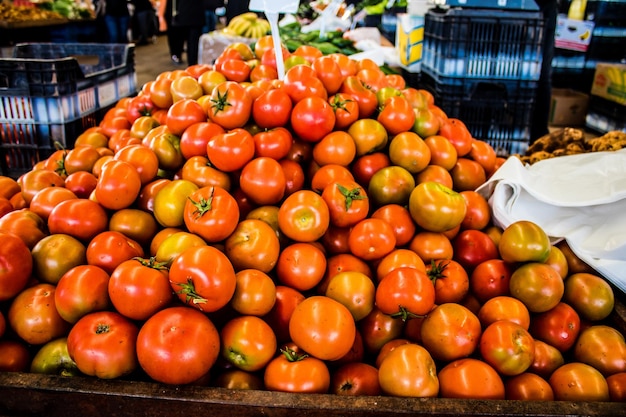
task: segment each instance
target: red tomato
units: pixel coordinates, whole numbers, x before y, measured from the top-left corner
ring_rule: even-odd
[[[33,268],[33,259],[30,251],[22,239],[12,234],[0,232],[0,239],[2,243],[0,246],[0,301],[6,301],[11,299],[20,293],[26,286],[31,276]]]
[[[429,165],[431,157],[431,152],[429,148],[421,138],[416,133],[409,131],[403,131],[397,133],[390,142],[389,147],[389,154],[391,162],[396,165],[404,168],[412,174],[416,174],[423,170]]]
[[[453,361],[446,365],[439,371],[438,376],[440,384],[440,397],[445,398],[486,399],[505,399],[505,387],[502,379],[495,370],[487,363],[477,359],[471,358],[465,358]]]
[[[233,129],[243,127],[248,121],[251,114],[253,102],[252,98],[244,87],[237,82],[227,81],[217,85],[211,93],[211,106],[207,115],[211,121],[217,123],[225,129]]]
[[[298,138],[308,142],[318,142],[333,130],[335,123],[335,114],[330,104],[325,99],[314,96],[304,98],[296,103],[292,110],[290,118],[291,126]]]
[[[457,159],[454,167],[449,171],[453,181],[453,189],[459,192],[478,189],[477,188],[486,182],[486,175],[481,165],[475,161],[463,157]]]
[[[305,299],[305,296],[300,292],[290,287],[280,285],[276,285],[276,299],[272,308],[268,314],[263,317],[275,331],[278,342],[286,342],[290,340],[289,329],[289,321],[296,306]]]
[[[93,238],[89,243],[86,250],[86,258],[88,264],[98,266],[105,270],[110,275],[116,267],[124,261],[137,257],[144,257],[144,250],[138,243],[119,232],[109,230],[100,233]]]
[[[328,206],[321,196],[310,190],[303,189],[295,192],[286,198],[280,206],[278,220],[280,229],[288,238],[301,242],[312,242],[318,240],[325,233],[329,226],[330,222]]]
[[[470,290],[479,301],[484,302],[494,297],[509,294],[509,285],[511,276],[514,270],[512,265],[499,259],[490,259],[477,265],[471,273],[470,278]]]
[[[206,147],[209,140],[214,136],[225,132],[223,128],[216,123],[206,121],[193,124],[186,128],[180,138],[180,151],[183,157],[187,160],[194,156],[206,156]]]
[[[134,371],[137,367],[136,345],[138,330],[137,326],[128,319],[115,312],[107,311],[86,314],[72,328],[68,336],[67,345],[69,355],[75,362],[79,370],[86,375],[95,376],[102,379],[112,379],[121,377]]]
[[[356,326],[350,311],[342,304],[326,296],[311,296],[302,301],[295,307],[289,322],[289,333],[293,342],[304,351],[321,360],[336,360],[348,353],[352,347],[355,338]]]
[[[424,263],[429,263],[433,260],[446,259],[452,259],[453,253],[452,245],[449,238],[444,233],[436,232],[421,231],[421,232],[416,233],[409,244],[409,248],[420,256]]]
[[[187,198],[184,209],[184,221],[185,225],[189,231],[198,235],[203,238],[206,242],[218,242],[227,238],[235,229],[239,221],[239,209],[235,198],[227,191],[221,187],[207,186],[199,189],[191,193]]]
[[[404,323],[401,318],[392,317],[391,315],[383,313],[376,305],[373,310],[364,318],[358,322],[359,330],[363,338],[364,347],[366,352],[370,354],[377,355],[383,346],[391,340],[401,337],[403,329]]]
[[[13,340],[0,340],[0,372],[28,372],[31,361],[31,356],[28,348],[25,343]]]
[[[208,158],[215,167],[222,171],[229,172],[235,171],[241,169],[254,157],[255,151],[255,143],[252,135],[246,130],[239,128],[235,128],[224,133],[215,135],[208,141],[206,150]]]
[[[391,226],[385,221],[378,218],[366,218],[361,220],[352,227],[349,233],[348,244],[350,252],[361,259],[368,261],[380,259],[391,252],[396,247],[396,240],[394,232]]]
[[[10,326],[20,339],[31,345],[42,345],[56,338],[66,335],[69,328],[69,324],[63,320],[57,311],[54,302],[56,287],[51,284],[45,283],[39,283],[25,289],[18,294],[12,301],[8,311],[7,320]]]
[[[287,246],[281,250],[276,267],[275,273],[278,280],[281,284],[286,285],[300,291],[306,291],[311,289],[317,285],[322,279],[326,271],[327,262],[325,253],[319,247],[312,243],[304,242],[296,242]]]
[[[324,86],[324,83],[319,79],[315,70],[310,65],[295,65],[287,70],[284,76],[283,82],[281,89],[289,95],[293,103],[297,103],[302,100],[309,97],[317,97],[326,100],[328,94]]]
[[[391,135],[396,135],[401,133],[410,131],[415,122],[416,116],[409,102],[403,95],[391,97],[384,102],[379,110],[377,119]]]
[[[266,129],[281,127],[285,126],[289,121],[293,105],[290,97],[283,89],[271,89],[261,94],[258,98],[254,100],[252,107],[252,116],[256,124],[260,127]]]
[[[276,337],[271,327],[261,318],[254,316],[240,316],[232,319],[225,323],[220,331],[221,354],[226,361],[241,370],[252,372],[263,369],[273,358],[276,352],[277,346]]]
[[[280,249],[280,242],[275,230],[269,224],[262,220],[256,219],[246,219],[239,222],[234,232],[228,237],[224,243],[224,250],[229,259],[236,271],[250,268],[254,268],[266,273],[269,273],[275,266],[278,260]]]
[[[95,190],[95,197],[99,204],[108,209],[115,210],[119,210],[130,206],[137,198],[141,189],[142,183],[140,175],[136,167],[130,163],[122,160],[112,159],[104,163]]]
[[[507,320],[499,320],[486,327],[481,336],[480,341],[480,352],[483,359],[502,375],[511,376],[520,374],[524,372],[532,365],[534,358],[534,340],[530,333],[520,325]]]
[[[421,326],[421,338],[423,346],[427,348],[434,358],[445,361],[451,361],[472,355],[479,345],[481,334],[481,325],[477,316],[466,307],[456,303],[447,303],[437,306],[428,313]]]
[[[172,300],[172,290],[168,278],[168,273],[164,266],[157,263],[152,259],[142,259],[137,257],[123,262],[117,266],[112,273],[108,282],[108,291],[111,302],[119,313],[132,320],[145,320],[157,312],[169,305]]]
[[[19,237],[31,250],[46,235],[44,227],[45,223],[43,219],[28,208],[14,210],[6,214],[0,218],[0,232],[8,233]],[[64,202],[57,205],[62,205]]]
[[[108,220],[107,213],[101,205],[93,201],[81,198],[62,201],[51,211],[48,217],[48,229],[50,233],[63,233],[74,237],[84,242],[88,242],[98,234],[105,231],[108,225]]]
[[[465,297],[469,291],[469,279],[468,274],[461,264],[453,260],[438,259],[440,260],[432,260],[430,264],[426,265],[426,271],[431,280],[434,282],[435,290],[435,303],[440,304],[452,302],[461,302]]]
[[[472,190],[467,190],[460,193],[465,199],[467,207],[466,214],[461,224],[462,229],[470,229],[481,230],[487,227],[491,221],[491,209],[486,198],[477,192]]]
[[[424,315],[430,312],[434,306],[435,294],[434,286],[424,271],[419,270],[412,267],[400,267],[392,270],[383,277],[377,285],[375,298],[377,306],[383,313],[402,318],[405,321],[413,317]]]
[[[276,391],[302,393],[327,393],[330,386],[330,372],[325,362],[317,358],[298,352],[291,348],[287,347],[280,350],[280,354],[270,361],[266,367],[264,373],[264,384],[266,388],[271,391]]]
[[[530,324],[530,314],[527,308],[521,301],[509,296],[496,296],[485,301],[480,308],[477,315],[484,329],[485,328],[492,323],[499,320],[506,320],[511,321],[521,326],[528,331]]]
[[[207,374],[217,359],[220,347],[219,334],[215,326],[207,316],[196,309],[182,306],[165,308],[152,316],[142,325],[137,337],[137,359],[142,369],[155,381],[168,384],[191,384]]]
[[[201,311],[208,312],[216,311],[228,304],[235,290],[236,284],[235,272],[233,266],[224,253],[211,246],[200,246],[186,249],[173,260],[169,273],[170,285],[181,301]]]
[[[378,106],[378,100],[375,92],[365,86],[363,82],[355,75],[348,75],[343,81],[339,90],[340,93],[349,94],[357,102],[359,109],[359,118],[363,119],[371,117],[375,112]]]
[[[581,328],[580,318],[574,309],[569,305],[563,302],[559,302],[556,306],[548,310],[535,315],[532,319],[530,327],[530,332],[534,337],[547,343],[557,348],[562,352],[569,350],[575,343]]]
[[[367,194],[363,188],[357,183],[353,181],[337,181],[326,186],[322,193],[322,197],[328,206],[329,210],[331,224],[337,227],[345,227],[352,226],[365,218],[369,212],[369,202]]]
[[[333,371],[331,377],[330,392],[339,395],[357,396],[364,395],[380,395],[381,391],[378,379],[378,368],[363,362],[351,362],[344,365]]]
[[[446,137],[439,135],[433,135],[425,137],[424,141],[431,151],[431,159],[430,163],[444,168],[449,171],[455,166],[458,156],[456,149]]]
[[[89,313],[105,310],[109,308],[110,302],[108,290],[109,276],[102,268],[92,265],[78,265],[67,271],[61,278],[57,284],[54,299],[56,309],[61,317],[66,321],[72,324],[77,322],[80,318]]]
[[[410,343],[399,346],[392,350],[383,360],[379,368],[379,382],[382,391],[389,395],[405,397],[437,397],[439,393],[439,381],[436,374],[436,367],[433,359],[425,348],[417,344]]]
[[[416,186],[410,195],[409,204],[409,209],[414,220],[421,227],[429,231],[436,232],[443,232],[452,229],[461,224],[465,216],[467,208],[464,198],[458,193],[440,184],[433,182],[426,182]]]
[[[276,302],[277,296],[277,289],[275,284],[271,277],[262,271],[255,269],[247,269],[236,272],[236,288],[230,303],[231,307],[240,314],[244,315],[265,316],[273,309]]]
[[[196,123],[207,121],[207,114],[199,103],[195,100],[191,98],[183,98],[173,103],[169,108],[167,112],[166,125],[169,130],[172,134],[180,137],[188,127]]]
[[[289,130],[281,126],[278,126],[256,133],[253,137],[255,144],[255,156],[260,157],[269,157],[278,161],[284,158],[288,155],[293,143],[293,137]]]
[[[253,159],[246,164],[241,171],[239,182],[241,190],[250,198],[252,202],[258,205],[270,205],[279,203],[284,197],[286,186],[286,179],[285,174],[281,165],[276,159],[261,156]]]
[[[607,377],[606,379],[609,389],[610,400],[623,402],[626,398],[626,372],[620,372]]]
[[[342,93],[338,93],[329,97],[329,102],[335,114],[335,130],[344,130],[346,129],[359,118],[359,106],[357,102],[350,94]]]
[[[548,382],[540,376],[529,372],[525,372],[514,377],[507,379],[505,382],[506,400],[511,400],[551,401],[554,401],[554,394],[552,389]]]
[[[367,316],[373,309],[375,304],[375,285],[371,278],[362,272],[354,271],[345,271],[334,275],[329,281],[325,293],[325,295],[341,303],[349,309],[356,323],[357,322]]]
[[[454,253],[453,258],[469,271],[471,271],[482,262],[493,259],[499,258],[497,247],[491,238],[485,233],[480,230],[468,229],[460,232],[452,241]]]
[[[535,339],[534,360],[529,369],[529,371],[539,375],[544,378],[548,378],[556,369],[565,363],[565,360],[562,354],[557,348],[538,339]]]
[[[470,153],[472,146],[472,142],[473,142],[471,134],[465,124],[460,120],[456,118],[449,118],[441,124],[439,131],[439,135],[446,137],[453,145],[457,151],[458,156],[462,157]]]

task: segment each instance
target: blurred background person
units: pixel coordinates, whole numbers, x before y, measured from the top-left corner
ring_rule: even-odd
[[[227,0],[225,5],[226,11],[226,24],[234,17],[238,15],[249,11],[249,0]]]
[[[213,32],[216,28],[218,19],[217,17],[216,10],[225,6],[224,0],[203,0],[205,3],[205,24],[203,28],[203,33]]]
[[[133,36],[134,40],[137,45],[145,45],[149,43],[154,43],[156,40],[157,29],[156,12],[155,7],[151,0],[131,0],[134,7],[134,11],[132,20]]]
[[[198,56],[199,42],[205,22],[205,2],[202,0],[162,0],[159,4],[159,30],[167,33],[168,41],[172,62],[176,64],[184,64],[182,56],[186,48],[187,64],[189,66],[197,64],[198,60]]]
[[[130,22],[130,14],[127,0],[106,0],[104,3],[104,23],[108,33],[107,41],[110,43],[128,43],[129,39],[128,34]]]

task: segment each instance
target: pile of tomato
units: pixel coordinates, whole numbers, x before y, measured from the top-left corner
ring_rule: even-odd
[[[477,190],[504,162],[486,142],[474,139],[462,121],[445,115],[428,92],[407,86],[401,75],[384,73],[372,60],[356,61],[342,54],[325,55],[306,45],[291,54],[283,49],[286,73],[279,81],[271,37],[263,37],[253,47],[234,43],[211,65],[201,64],[164,73],[143,87],[136,97],[120,100],[95,128],[85,130],[69,149],[59,149],[17,179],[0,177],[0,370],[146,380],[158,382],[294,392],[425,397],[593,401],[626,400],[626,345],[622,333],[607,323],[616,303],[612,287],[572,253],[564,242],[553,245],[540,227],[522,219],[503,229],[493,223],[488,201]]]

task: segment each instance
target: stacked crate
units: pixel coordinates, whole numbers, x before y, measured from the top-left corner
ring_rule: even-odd
[[[502,155],[525,152],[530,140],[530,129],[537,87],[542,64],[543,20],[541,12],[525,10],[499,10],[476,8],[437,8],[429,10],[425,15],[424,36],[424,48],[420,85],[434,94],[436,103],[450,116],[461,119],[467,126],[474,137],[488,142]]]
[[[136,76],[134,68],[134,46],[125,44],[39,43],[35,44],[19,44],[15,46],[12,58],[0,58],[0,167],[2,175],[16,177],[29,170],[37,162],[49,156],[58,146],[72,147],[76,137],[86,129],[97,124],[104,111],[122,98],[136,93]]]

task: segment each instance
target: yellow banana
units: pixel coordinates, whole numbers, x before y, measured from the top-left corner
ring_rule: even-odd
[[[618,85],[622,85],[622,75],[618,68],[614,67],[611,67],[607,68],[607,75],[612,84],[616,86]]]

